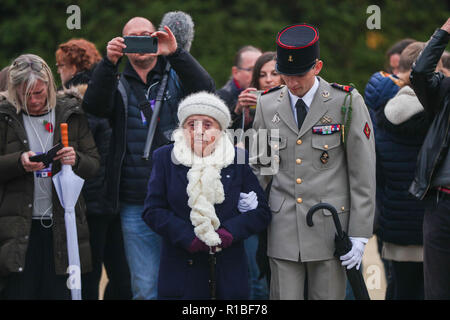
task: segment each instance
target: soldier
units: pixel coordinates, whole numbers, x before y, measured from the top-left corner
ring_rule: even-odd
[[[268,231],[268,253],[271,270],[270,299],[304,299],[304,287],[307,272],[309,299],[343,299],[345,295],[345,268],[360,267],[365,245],[372,234],[375,198],[375,156],[373,130],[369,114],[362,97],[355,88],[329,83],[319,76],[323,63],[319,58],[319,33],[315,27],[305,24],[297,24],[285,28],[277,34],[277,69],[286,85],[271,89],[259,98],[253,129],[267,129],[268,138],[272,159],[277,165],[268,175],[260,160],[252,166],[264,188],[272,180],[269,202],[273,216]],[[306,214],[311,207],[320,202],[329,203],[337,209],[342,226],[350,237],[353,247],[349,253],[340,257],[334,257],[334,241],[335,227],[330,213],[326,211],[314,216],[314,227],[307,227]]]

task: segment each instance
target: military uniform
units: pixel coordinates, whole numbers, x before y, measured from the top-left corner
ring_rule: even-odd
[[[314,215],[314,227],[309,227],[306,223],[306,214],[313,205],[323,202],[333,205],[338,211],[341,224],[350,237],[370,238],[372,234],[375,200],[375,151],[372,125],[368,111],[360,94],[348,87],[333,86],[318,76],[319,84],[300,130],[299,131],[291,104],[288,89],[285,85],[259,97],[253,129],[267,129],[268,139],[267,148],[271,148],[271,159],[279,164],[277,170],[268,175],[262,175],[262,165],[257,163],[252,166],[264,188],[272,178],[269,203],[273,215],[268,231],[268,254],[270,261],[272,276],[271,283],[271,299],[303,299],[303,288],[306,269],[308,273],[308,284],[309,298],[318,299],[339,299],[345,297],[345,272],[340,262],[334,255],[334,243],[335,227],[330,213],[324,210]],[[341,111],[345,100],[346,110],[350,110],[350,121],[344,121],[345,113]],[[259,145],[259,152],[264,152],[264,146]]]

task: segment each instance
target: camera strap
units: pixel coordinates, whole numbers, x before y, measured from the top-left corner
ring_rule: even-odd
[[[153,143],[154,136],[156,131],[157,122],[162,104],[163,97],[166,90],[168,80],[171,67],[170,63],[167,60],[164,73],[157,93],[156,100],[153,117],[151,119],[147,135],[146,142],[143,153],[143,159],[148,160],[149,158],[151,146]]]

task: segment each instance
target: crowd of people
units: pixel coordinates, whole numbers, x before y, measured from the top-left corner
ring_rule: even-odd
[[[319,75],[327,63],[320,58],[319,29],[304,22],[288,26],[277,33],[273,51],[264,52],[250,44],[241,46],[234,58],[229,81],[220,90],[205,68],[189,53],[194,37],[194,23],[188,14],[178,11],[166,13],[157,31],[151,20],[134,16],[123,26],[122,35],[108,41],[104,58],[92,42],[85,39],[72,39],[58,45],[55,56],[62,87],[58,88],[48,65],[40,56],[21,54],[0,72],[0,299],[70,299],[68,248],[63,209],[51,179],[67,164],[86,182],[75,206],[82,299],[97,300],[103,267],[108,279],[103,299],[246,299],[259,300],[344,299],[352,296],[345,272],[354,268],[359,274],[366,244],[375,233],[388,284],[385,299],[450,299],[450,142],[449,121],[450,53],[444,51],[450,37],[450,19],[425,43],[410,39],[402,39],[387,51],[387,69],[372,74],[362,96],[355,87],[330,82]],[[125,53],[125,36],[152,36],[158,39],[157,53]],[[69,124],[69,146],[63,147],[47,163],[36,159],[61,141],[60,123]],[[335,241],[336,223],[340,223],[350,249],[346,254],[338,254]],[[314,216],[314,225],[306,221],[311,207],[318,204],[330,204],[337,213],[323,209]],[[241,134],[230,135],[230,129]]]

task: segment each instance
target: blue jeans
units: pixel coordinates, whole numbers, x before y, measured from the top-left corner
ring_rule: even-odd
[[[265,277],[258,279],[260,272],[256,260],[256,254],[258,246],[258,235],[256,234],[251,236],[244,241],[245,250],[247,255],[248,260],[249,272],[250,300],[267,300],[269,297],[268,292],[267,281]]]
[[[143,205],[137,205],[121,202],[120,214],[121,218],[125,252],[130,270],[133,299],[148,300],[157,298],[157,284],[160,260],[161,244],[161,237],[151,230],[142,219]]]

